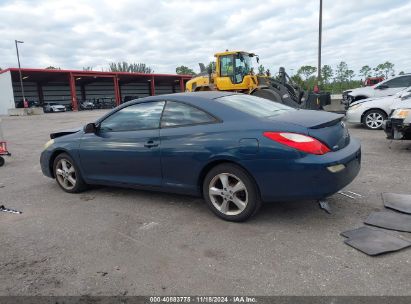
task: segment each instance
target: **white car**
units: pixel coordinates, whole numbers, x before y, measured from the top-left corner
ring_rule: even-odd
[[[53,102],[47,102],[49,103],[44,103],[44,111],[47,112],[64,112],[66,111],[66,107],[63,105]]]
[[[371,98],[359,100],[351,103],[346,113],[346,120],[348,123],[359,124],[363,124],[366,128],[374,130],[382,128],[383,122],[389,115],[391,111],[390,107],[395,106],[395,104],[403,100],[407,99],[411,97],[411,86],[399,92],[393,96],[382,97],[376,98]]]
[[[362,87],[350,90],[344,91],[342,95],[343,98],[342,103],[348,105],[355,101],[375,97],[380,97],[391,96],[404,89],[411,86],[411,73],[406,74],[397,76],[383,81],[373,86]]]
[[[396,103],[391,106],[391,112],[388,120],[384,121],[383,128],[387,135],[387,139],[405,140],[411,140],[411,95],[401,101]]]

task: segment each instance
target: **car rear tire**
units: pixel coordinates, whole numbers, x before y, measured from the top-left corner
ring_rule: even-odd
[[[82,177],[79,169],[72,158],[66,153],[62,153],[57,156],[54,161],[53,166],[53,172],[58,185],[66,192],[71,193],[78,193],[83,191],[87,188],[87,184],[84,181]]]
[[[229,221],[238,222],[245,221],[257,212],[261,205],[258,189],[252,177],[242,168],[234,164],[225,163],[217,166],[211,169],[206,176],[203,183],[203,194],[204,198],[212,212],[222,219]]]
[[[0,156],[0,167],[2,167],[5,163],[5,162],[4,158]]]
[[[378,130],[382,128],[383,121],[387,119],[387,115],[384,111],[376,109],[374,109],[367,111],[363,116],[362,121],[363,125],[368,129],[373,130]]]

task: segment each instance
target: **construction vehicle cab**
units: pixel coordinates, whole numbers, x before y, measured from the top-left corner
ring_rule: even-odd
[[[243,52],[226,52],[215,54],[216,60],[216,68],[214,80],[216,87],[220,90],[226,90],[249,91],[255,89],[257,86],[257,79],[253,72],[252,58],[256,56],[255,54]]]
[[[188,91],[221,90],[222,91],[233,91],[246,93],[250,94],[253,90],[257,88],[257,78],[254,74],[252,61],[255,56],[258,61],[258,56],[252,53],[236,51],[227,51],[225,52],[215,54],[216,59],[215,64],[206,71],[205,70],[204,65],[200,64],[201,71],[200,75],[187,82],[186,87],[187,92]]]

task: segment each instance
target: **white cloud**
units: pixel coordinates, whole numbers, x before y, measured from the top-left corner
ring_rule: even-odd
[[[20,48],[23,67],[45,67],[51,65],[69,69],[80,69],[84,66],[92,66],[96,69],[106,68],[109,62],[120,61],[143,62],[153,67],[156,72],[174,73],[175,67],[184,64],[197,70],[197,63],[211,61],[214,53],[228,49],[237,49],[255,52],[260,55],[261,63],[273,71],[284,65],[288,71],[305,64],[316,65],[317,53],[318,1],[313,0],[267,1],[234,0],[220,1],[183,0],[155,1],[146,0],[88,1],[73,0],[67,1],[26,1],[0,0],[0,68],[16,66],[14,39],[24,40]],[[411,1],[390,1],[376,0],[371,2],[366,0],[348,1],[324,1],[323,40],[323,63],[334,66],[343,59],[356,71],[364,64],[373,66],[388,60],[394,63],[396,71],[411,71],[410,42],[411,32]]]

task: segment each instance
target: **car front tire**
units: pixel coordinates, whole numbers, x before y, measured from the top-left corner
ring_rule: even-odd
[[[80,171],[78,167],[72,158],[66,153],[62,153],[57,156],[54,161],[53,166],[53,173],[58,185],[66,192],[71,193],[78,193],[83,191],[87,188],[87,184],[84,181],[81,175]]]
[[[261,205],[258,189],[254,181],[244,169],[234,164],[226,163],[217,166],[211,169],[206,176],[203,183],[203,195],[205,200],[212,212],[221,218],[228,221],[239,222],[247,220],[258,211]]]
[[[376,109],[375,109],[367,111],[363,116],[362,121],[362,122],[364,126],[368,129],[373,130],[378,130],[382,129],[383,121],[387,119],[387,115],[384,111]]]

